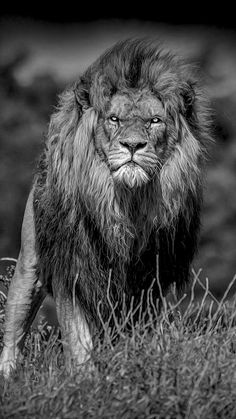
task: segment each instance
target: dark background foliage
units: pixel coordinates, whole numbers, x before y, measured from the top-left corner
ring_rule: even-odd
[[[200,4],[194,14],[186,6],[187,16],[177,6],[165,8],[132,9],[124,13],[120,3],[114,12],[105,7],[97,8],[85,6],[85,11],[79,16],[73,11],[58,9],[52,13],[45,9],[25,12],[15,9],[14,13],[6,9],[0,21],[1,44],[0,49],[0,196],[0,257],[8,256],[17,257],[20,244],[20,229],[25,203],[33,177],[36,160],[40,152],[50,116],[57,102],[57,95],[72,81],[107,47],[118,40],[133,36],[149,36],[159,39],[166,47],[194,61],[201,68],[205,87],[211,99],[214,116],[213,126],[216,142],[210,153],[205,182],[205,195],[202,231],[199,252],[194,262],[195,269],[203,268],[202,278],[209,277],[211,288],[220,296],[236,271],[236,133],[236,34],[230,11],[225,15],[225,8],[220,8],[215,16],[207,11],[203,12]]]

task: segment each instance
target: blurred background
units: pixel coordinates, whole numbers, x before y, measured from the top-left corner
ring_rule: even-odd
[[[196,270],[202,269],[201,278],[208,277],[211,288],[216,297],[220,297],[236,272],[236,65],[236,31],[233,21],[234,12],[221,7],[216,16],[206,10],[203,14],[200,4],[194,14],[184,5],[185,12],[179,9],[179,5],[173,6],[167,5],[165,9],[149,4],[147,11],[143,9],[120,13],[121,4],[113,5],[114,13],[108,8],[82,5],[88,9],[78,12],[74,10],[66,11],[60,7],[51,12],[41,7],[39,11],[8,10],[4,8],[0,20],[0,257],[17,257],[20,245],[20,230],[25,204],[33,177],[36,161],[42,148],[43,140],[47,132],[48,123],[57,101],[57,95],[108,47],[118,40],[133,37],[149,36],[162,42],[168,49],[192,60],[201,68],[206,89],[211,99],[214,115],[214,131],[216,142],[210,154],[205,177],[205,195],[201,237],[199,251],[193,265]]]

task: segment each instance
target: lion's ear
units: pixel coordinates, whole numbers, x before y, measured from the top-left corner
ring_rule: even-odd
[[[90,100],[88,88],[82,80],[80,80],[80,81],[76,83],[73,90],[75,90],[74,91],[76,102],[81,112],[82,113],[90,107]]]

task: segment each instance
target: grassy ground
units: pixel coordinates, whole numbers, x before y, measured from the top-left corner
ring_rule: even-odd
[[[194,292],[183,310],[174,295],[170,300],[161,299],[164,307],[155,326],[152,320],[149,325],[143,323],[141,317],[138,324],[133,325],[131,334],[125,333],[122,326],[118,328],[119,340],[115,346],[111,345],[110,332],[107,331],[104,344],[98,348],[92,356],[97,366],[90,374],[81,371],[69,377],[64,368],[64,361],[60,343],[56,334],[39,325],[37,331],[32,331],[27,341],[24,357],[17,370],[8,382],[0,381],[0,418],[144,418],[208,418],[236,418],[236,336],[235,331],[236,301],[216,303],[206,288],[202,301],[194,302]],[[4,314],[3,309],[0,313],[0,339],[1,339]],[[2,307],[5,298],[2,294]],[[194,283],[198,281],[196,274]]]

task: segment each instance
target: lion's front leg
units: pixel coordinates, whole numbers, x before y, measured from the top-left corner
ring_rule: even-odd
[[[20,254],[15,271],[9,290],[5,314],[5,322],[4,345],[0,360],[0,370],[6,378],[10,375],[11,370],[15,368],[18,355],[23,346],[26,335],[46,295],[37,279],[34,268],[29,268],[27,269],[22,261],[22,257]]]
[[[10,286],[6,305],[5,320],[5,331],[3,341],[4,345],[0,360],[0,370],[6,378],[15,367],[18,354],[23,345],[26,334],[45,296],[45,293],[41,284],[37,277],[36,272],[37,259],[35,249],[35,235],[33,211],[33,192],[31,192],[26,207],[22,228],[22,236],[21,249],[14,274]]]
[[[60,289],[58,289],[53,291],[55,300],[58,319],[61,329],[63,346],[65,357],[66,370],[71,373],[75,367],[75,369],[82,366],[85,362],[89,360],[92,347],[92,339],[89,327],[83,312],[77,304],[73,304],[73,300]]]

